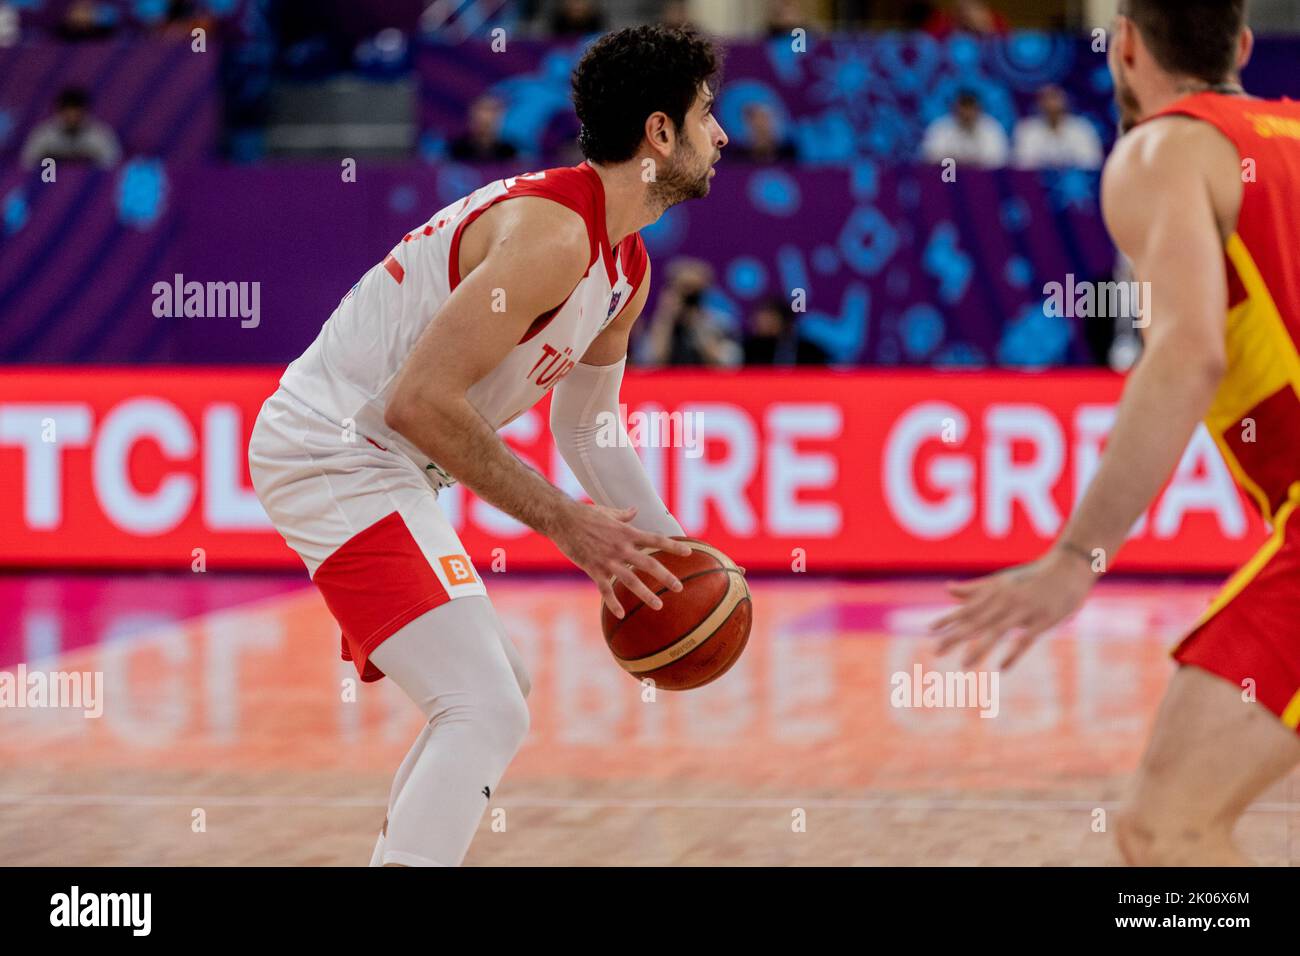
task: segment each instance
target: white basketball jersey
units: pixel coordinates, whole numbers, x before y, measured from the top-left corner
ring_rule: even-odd
[[[285,370],[280,387],[348,433],[354,429],[358,439],[403,453],[420,466],[435,487],[446,487],[454,480],[406,439],[384,425],[384,410],[398,373],[422,331],[460,281],[459,250],[463,230],[494,203],[521,196],[538,196],[558,202],[584,216],[592,248],[588,271],[561,306],[537,318],[506,358],[466,393],[471,405],[498,430],[539,401],[579,360],[594,339],[630,301],[645,275],[647,258],[639,233],[633,233],[612,249],[605,231],[604,187],[595,171],[585,162],[575,167],[556,168],[495,181],[435,214],[426,224],[405,236],[383,261],[371,268],[345,296],[306,351]],[[491,303],[484,303],[483,321],[494,320]],[[540,249],[539,266],[547,252]]]

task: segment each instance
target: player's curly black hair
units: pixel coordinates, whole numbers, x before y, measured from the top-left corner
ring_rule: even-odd
[[[654,25],[633,27],[610,33],[596,41],[585,53],[572,75],[573,102],[580,122],[579,146],[586,159],[598,163],[618,163],[633,159],[644,135],[645,120],[653,113],[662,110],[679,129],[703,82],[714,86],[721,71],[722,52],[709,40],[693,30]]]

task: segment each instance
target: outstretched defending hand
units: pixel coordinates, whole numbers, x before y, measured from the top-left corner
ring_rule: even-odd
[[[561,551],[596,582],[604,603],[617,618],[623,618],[625,612],[615,596],[613,582],[619,579],[650,608],[659,610],[663,602],[642,582],[633,569],[644,570],[674,591],[682,591],[682,583],[658,561],[641,549],[659,549],[684,556],[691,554],[690,544],[636,528],[631,523],[637,508],[616,509],[602,506],[576,503],[552,538]]]
[[[999,668],[1008,668],[1018,660],[1038,636],[1061,622],[1078,608],[1097,579],[1089,564],[1079,556],[1060,549],[1054,549],[1036,561],[968,582],[948,584],[949,593],[960,602],[960,607],[931,623],[930,631],[941,638],[937,652],[944,655],[961,644],[968,645],[961,666],[968,667],[978,665],[1001,640],[1013,631],[1019,632]]]

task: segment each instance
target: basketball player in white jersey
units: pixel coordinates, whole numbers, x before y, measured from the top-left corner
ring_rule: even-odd
[[[342,630],[343,653],[366,681],[393,678],[428,720],[398,770],[371,865],[456,865],[462,861],[485,807],[528,730],[528,678],[457,535],[435,501],[437,491],[455,482],[549,539],[595,582],[611,612],[623,616],[611,583],[617,578],[653,609],[663,604],[633,573],[639,568],[675,591],[682,584],[642,548],[689,554],[680,526],[666,510],[629,442],[596,443],[602,413],[617,414],[629,333],[647,298],[651,270],[638,230],[656,221],[668,206],[705,195],[727,137],[711,113],[720,56],[709,41],[690,31],[642,26],[606,35],[588,50],[573,74],[573,93],[585,163],[495,181],[450,206],[407,235],[348,292],[306,352],[290,365],[258,417],[249,447],[253,485],[273,524],[303,560]],[[512,454],[496,432],[553,389],[550,423],[558,448],[594,504],[577,503]]]

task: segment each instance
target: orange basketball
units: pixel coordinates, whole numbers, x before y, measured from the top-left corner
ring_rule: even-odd
[[[606,642],[618,663],[637,680],[652,679],[657,687],[669,690],[684,690],[702,686],[722,676],[738,659],[748,640],[752,617],[752,605],[746,581],[738,566],[720,550],[696,539],[678,538],[692,545],[691,555],[683,556],[656,550],[648,552],[681,580],[684,590],[674,593],[647,572],[637,569],[637,576],[664,602],[661,610],[649,608],[620,581],[614,581],[614,592],[626,615],[620,620],[602,604],[602,627]]]

